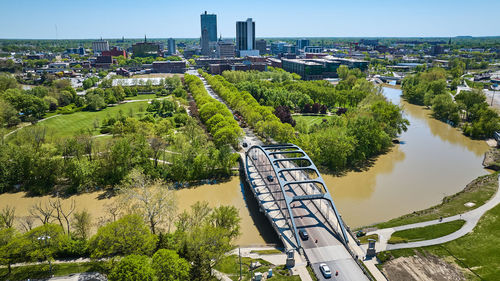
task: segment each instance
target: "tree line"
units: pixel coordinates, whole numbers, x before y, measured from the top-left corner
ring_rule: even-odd
[[[21,217],[16,216],[15,207],[7,206],[0,210],[0,264],[7,266],[9,276],[12,263],[41,261],[51,263],[56,259],[75,258],[90,258],[100,265],[99,271],[107,275],[109,280],[212,280],[212,269],[231,248],[234,241],[240,234],[240,219],[237,208],[231,206],[209,207],[208,202],[197,202],[188,210],[178,213],[176,197],[172,187],[159,180],[155,180],[136,170],[132,174],[121,182],[119,195],[114,202],[107,205],[105,215],[99,219],[98,225],[93,224],[94,219],[87,210],[78,207],[74,201],[64,202],[59,199],[51,199],[45,203],[40,202],[32,206],[29,216]],[[97,226],[97,232],[92,235],[94,227]]]
[[[245,73],[241,72],[234,75],[230,70],[222,74],[231,78],[233,85],[220,76],[211,76],[204,73],[205,77],[220,96],[226,100],[233,109],[240,108],[244,103],[240,102],[238,98],[251,102],[254,110],[260,107],[265,108],[275,115],[282,124],[275,127],[286,127],[286,133],[284,138],[278,139],[274,138],[275,134],[263,134],[264,137],[269,137],[281,142],[293,142],[305,150],[313,160],[317,166],[336,172],[365,165],[368,159],[386,151],[392,144],[392,139],[402,132],[406,130],[409,123],[402,115],[402,109],[386,100],[381,92],[381,88],[377,88],[363,78],[364,74],[359,71],[343,68],[339,71],[343,79],[338,85],[333,85],[325,81],[313,81],[291,80],[283,82],[245,78]],[[320,124],[310,125],[304,120],[295,121],[290,112],[294,110],[320,113],[335,112],[337,114],[324,119]],[[312,105],[305,103],[306,110],[298,108],[293,103],[283,103],[271,103],[274,107],[267,107],[262,105],[269,105],[268,93],[277,96],[273,101],[281,100],[290,102],[290,96],[301,96],[310,101]],[[249,124],[258,124],[252,120],[253,116],[262,117],[258,121],[275,118],[256,115],[252,112],[242,115]],[[250,96],[246,90],[255,93]],[[348,108],[338,108],[339,104]],[[259,133],[259,125],[254,129]]]
[[[211,97],[207,92],[201,80],[194,75],[185,74],[185,82],[196,103],[196,105],[199,109],[198,114],[201,120],[206,126],[208,130],[213,137],[214,142],[219,146],[226,145],[231,145],[235,148],[238,147],[239,140],[244,133],[230,111],[224,104]]]
[[[327,81],[322,80],[316,81],[305,81],[296,76],[294,79],[266,79],[264,74],[261,74],[262,78],[253,72],[235,71],[224,71],[222,75],[228,81],[234,84],[240,91],[244,91],[249,93],[262,105],[270,106],[275,108],[278,106],[286,106],[295,112],[309,113],[313,105],[317,103],[321,106],[330,108],[337,107],[354,107],[369,93],[370,89],[369,82],[364,79],[364,74],[358,69],[349,69],[345,66],[340,66],[338,72],[343,79],[336,87]]]
[[[470,91],[462,91],[457,95],[453,95],[447,88],[447,84],[446,80],[448,76],[447,72],[441,68],[433,68],[426,71],[405,77],[402,82],[403,97],[410,103],[420,105],[424,105],[431,108],[432,114],[436,119],[447,122],[454,126],[462,128],[464,134],[473,138],[485,139],[492,136],[494,132],[500,130],[500,118],[496,112],[489,108],[485,95],[480,89],[473,89]],[[455,65],[451,70],[451,76],[454,77],[461,75],[464,70],[463,66]]]
[[[130,87],[112,86],[112,79],[104,79],[97,88],[88,90],[84,96],[79,96],[71,85],[69,80],[61,79],[52,81],[48,86],[37,86],[27,90],[22,90],[14,77],[7,74],[0,74],[0,126],[11,127],[18,125],[22,122],[34,122],[45,117],[47,113],[64,114],[68,114],[80,111],[96,111],[105,108],[110,104],[115,104],[122,101],[127,97],[134,96],[141,92],[153,92],[160,96],[164,96],[172,94],[178,97],[187,97],[186,92],[183,88],[180,78],[176,76],[163,79],[158,86],[154,86],[150,83]],[[85,79],[93,85],[87,87],[92,87],[97,83],[98,77]]]
[[[240,92],[236,87],[221,76],[213,76],[200,70],[200,72],[219,96],[224,99],[229,106],[235,111],[238,112],[255,131],[260,136],[264,138],[270,138],[280,142],[287,142],[292,139],[294,132],[293,128],[289,123],[283,124],[280,119],[273,114],[274,108],[260,105],[255,98],[247,92]]]
[[[180,184],[208,179],[226,178],[232,174],[231,168],[236,164],[238,155],[231,152],[231,147],[222,140],[216,145],[200,126],[196,120],[187,114],[187,102],[184,98],[171,96],[162,100],[153,100],[144,113],[131,110],[126,113],[120,110],[115,116],[108,115],[102,120],[94,120],[93,128],[83,128],[74,136],[63,138],[54,137],[51,132],[44,127],[42,123],[24,128],[0,142],[0,192],[23,190],[35,195],[52,193],[56,190],[70,194],[91,191],[103,188],[113,188],[118,184],[134,169],[140,169],[150,177],[159,178]],[[103,134],[111,134],[112,138],[103,140],[93,137],[93,133],[97,129]],[[95,89],[106,92],[113,89]]]

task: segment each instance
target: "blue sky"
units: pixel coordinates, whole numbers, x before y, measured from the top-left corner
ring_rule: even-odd
[[[119,38],[123,36],[127,38],[154,37],[194,38],[200,36],[200,14],[204,11],[217,14],[218,26],[218,33],[225,37],[235,37],[235,21],[251,17],[256,21],[256,37],[359,37],[406,36],[413,37],[469,35],[476,36],[500,36],[500,0],[454,0],[422,0],[418,1],[392,0],[359,0],[355,1],[321,0],[312,1],[308,0],[266,0],[227,1],[209,0],[143,0],[137,1],[127,0],[0,0],[2,14],[0,18],[0,38],[56,38],[56,24],[58,38]]]

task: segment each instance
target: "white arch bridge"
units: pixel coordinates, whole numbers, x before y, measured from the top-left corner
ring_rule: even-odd
[[[319,270],[319,264],[324,263],[328,265],[334,274],[338,271],[340,275],[334,276],[335,280],[369,280],[370,278],[365,274],[360,262],[349,247],[349,236],[326,185],[317,168],[307,154],[298,146],[291,144],[279,144],[275,145],[258,145],[250,147],[245,154],[245,175],[252,191],[259,204],[283,243],[287,251],[294,250],[305,255],[319,279],[323,281],[323,276]],[[308,235],[309,239],[304,239],[304,232]]]

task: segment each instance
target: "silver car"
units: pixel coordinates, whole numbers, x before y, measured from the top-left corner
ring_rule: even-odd
[[[321,272],[325,278],[331,278],[332,274],[330,269],[325,263],[321,263],[319,267]]]

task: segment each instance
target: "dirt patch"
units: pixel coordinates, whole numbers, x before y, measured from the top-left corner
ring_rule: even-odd
[[[500,150],[496,148],[491,149],[485,153],[484,159],[482,164],[485,168],[490,169],[497,171],[500,170]]]
[[[420,254],[415,256],[405,257],[400,257],[386,262],[383,267],[383,271],[390,281],[397,281],[401,280],[410,281],[452,281],[467,280],[461,269],[456,266],[445,261],[433,255],[428,255],[424,256]]]

